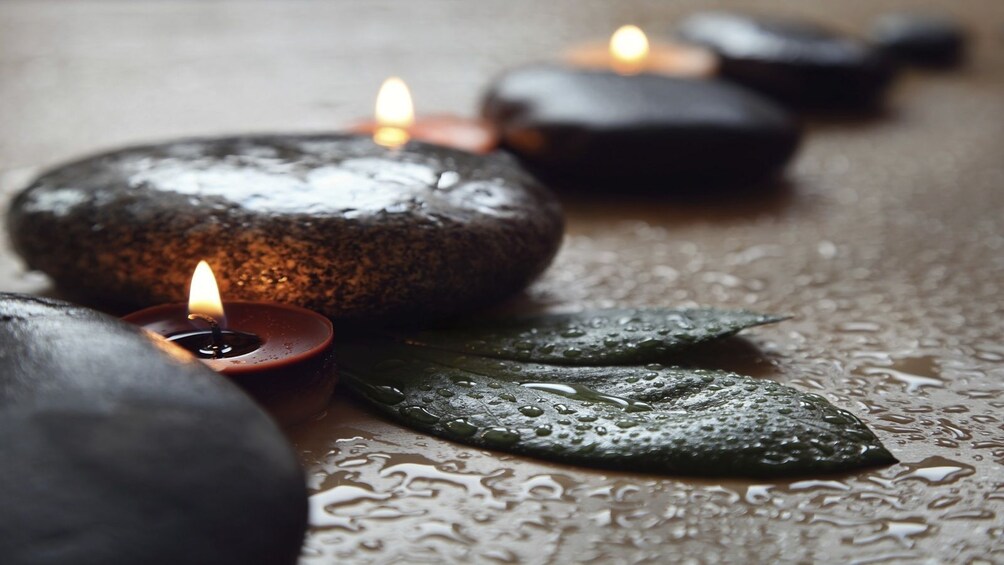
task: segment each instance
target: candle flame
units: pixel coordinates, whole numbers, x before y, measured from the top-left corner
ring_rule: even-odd
[[[611,37],[609,48],[610,53],[620,72],[628,73],[637,72],[649,56],[649,42],[647,36],[639,27],[632,25],[625,25],[616,30]]]
[[[384,81],[377,95],[375,115],[377,124],[373,139],[376,143],[386,147],[395,148],[405,144],[410,138],[409,130],[414,123],[414,113],[413,104],[410,92],[404,81],[396,77],[390,77]]]
[[[216,279],[207,261],[200,261],[193,274],[191,281],[188,308],[189,314],[199,314],[212,318],[221,326],[225,326],[225,314]]]

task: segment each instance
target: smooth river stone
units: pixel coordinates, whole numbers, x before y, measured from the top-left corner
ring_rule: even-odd
[[[966,31],[960,23],[947,17],[909,12],[883,14],[876,18],[871,28],[870,36],[871,42],[897,60],[924,66],[945,67],[957,65],[963,58],[966,42]]]
[[[555,66],[534,66],[517,69],[504,74],[489,87],[483,102],[483,115],[497,125],[504,145],[522,158],[532,171],[555,183],[614,192],[651,191],[667,194],[702,192],[714,185],[740,185],[746,189],[778,173],[796,150],[801,130],[790,114],[772,102],[741,87],[720,81],[669,77],[647,74],[624,76],[605,71],[582,70]]]
[[[721,57],[720,71],[723,76],[769,95],[783,102],[797,107],[846,109],[859,108],[867,109],[876,105],[895,74],[895,65],[880,51],[857,39],[808,22],[754,16],[723,12],[706,12],[693,15],[683,20],[678,27],[677,34],[683,40],[710,48]]]
[[[242,392],[181,349],[162,340],[155,341],[133,326],[96,312],[63,302],[0,292],[0,428],[3,440],[0,466],[0,561],[6,564],[83,564],[296,563],[306,525],[307,507],[304,477],[291,448],[276,425]]]
[[[506,154],[483,156],[416,142],[396,151],[377,146],[367,136],[305,135],[198,139],[124,149],[71,163],[44,174],[14,200],[9,216],[10,238],[29,266],[50,275],[63,293],[85,302],[133,307],[186,300],[187,285],[197,262],[204,258],[213,266],[225,299],[263,300],[300,305],[336,318],[375,322],[403,322],[446,316],[496,302],[521,290],[550,264],[563,236],[563,218],[556,199]]]

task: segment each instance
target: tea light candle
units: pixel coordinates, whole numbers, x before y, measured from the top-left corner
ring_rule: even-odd
[[[350,128],[354,133],[372,134],[375,142],[386,147],[398,147],[413,139],[479,154],[489,153],[498,145],[497,135],[492,125],[485,120],[448,115],[424,115],[416,118],[411,94],[405,82],[398,77],[390,77],[384,81],[377,96],[374,120],[361,122]]]
[[[336,374],[331,347],[333,336],[332,324],[327,318],[309,310],[291,305],[244,301],[222,301],[212,269],[202,260],[193,274],[188,304],[168,304],[151,307],[128,315],[124,319],[180,346],[201,359],[206,365],[231,379],[253,397],[281,423],[292,424],[325,410],[336,383]]]
[[[624,75],[647,73],[671,76],[700,78],[711,77],[718,72],[718,57],[710,50],[702,47],[673,43],[658,42],[653,44],[639,27],[632,25],[625,25],[615,31],[607,44],[587,44],[572,49],[563,57],[566,63],[574,67],[592,70],[608,70]]]

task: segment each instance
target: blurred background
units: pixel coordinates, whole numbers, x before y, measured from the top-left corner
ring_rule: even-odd
[[[755,12],[811,19],[846,31],[864,34],[873,15],[893,9],[930,9],[958,17],[972,27],[978,48],[971,64],[983,66],[982,50],[1000,47],[1004,7],[998,0],[805,2],[796,0],[721,2],[569,0],[477,0],[417,0],[167,1],[149,2],[73,0],[0,0],[0,169],[7,171],[136,141],[217,132],[329,130],[371,113],[375,94],[383,78],[398,74],[410,84],[419,112],[475,113],[480,92],[491,77],[507,67],[556,56],[571,45],[585,41],[606,39],[615,28],[627,22],[642,26],[654,39],[667,36],[679,17],[700,10],[729,6]]]

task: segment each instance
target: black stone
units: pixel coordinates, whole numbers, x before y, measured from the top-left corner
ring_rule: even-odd
[[[71,163],[41,176],[13,201],[8,224],[14,245],[30,266],[51,276],[64,294],[85,302],[129,308],[186,300],[187,284],[199,259],[212,264],[226,299],[263,300],[300,305],[336,318],[369,321],[411,321],[453,314],[486,305],[518,292],[548,266],[560,244],[564,221],[556,199],[506,154],[482,156],[416,142],[393,152],[362,136],[302,135],[199,139],[125,149]]]
[[[859,40],[808,22],[752,16],[725,12],[705,12],[690,16],[680,23],[676,33],[681,39],[710,48],[721,57],[720,71],[723,76],[769,95],[789,105],[817,109],[851,109],[870,108],[879,104],[883,93],[895,75],[895,65],[880,51]]]
[[[617,192],[655,190],[666,194],[708,189],[710,185],[741,184],[746,187],[777,174],[791,157],[800,139],[800,129],[791,116],[776,104],[738,86],[719,81],[676,78],[648,74],[623,76],[610,72],[581,70],[552,66],[539,66],[517,69],[503,75],[489,87],[483,103],[482,114],[498,127],[503,144],[522,158],[534,172],[556,182]]]
[[[0,292],[0,485],[0,560],[5,564],[115,564],[176,565],[182,563],[296,563],[306,525],[307,501],[303,475],[293,451],[272,421],[234,386],[174,345],[152,340],[135,327],[97,312],[55,301]]]
[[[963,60],[966,43],[966,31],[960,23],[947,17],[917,13],[903,12],[885,14],[875,19],[871,28],[870,39],[878,47],[897,60],[922,66],[941,67],[955,66]]]

